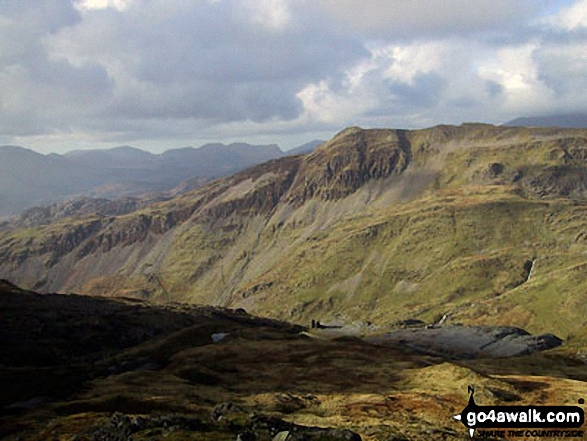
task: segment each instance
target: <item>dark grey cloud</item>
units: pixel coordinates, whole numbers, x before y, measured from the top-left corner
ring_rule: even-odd
[[[319,4],[341,22],[352,26],[355,30],[368,36],[386,39],[440,38],[450,36],[490,36],[513,30],[519,32],[530,24],[528,18],[536,16],[549,2],[548,0],[424,0],[371,0],[367,1],[345,0],[316,0]]]
[[[410,83],[389,79],[381,82],[377,88],[375,93],[379,99],[377,106],[365,112],[363,116],[367,118],[388,116],[392,117],[396,115],[407,114],[418,110],[424,107],[430,107],[435,108],[442,99],[447,83],[446,79],[434,73],[429,73],[425,74],[417,74]],[[373,81],[374,83],[379,75],[373,75]]]
[[[411,84],[401,82],[397,82],[391,86],[391,90],[393,94],[404,102],[406,106],[417,108],[436,105],[440,99],[449,81],[436,73],[432,73],[420,74],[416,75]]]
[[[566,106],[570,104],[565,98],[570,97],[575,97],[573,106],[583,104],[583,110],[587,110],[587,103],[584,101],[587,97],[587,73],[587,39],[582,39],[566,44],[545,42],[534,56],[537,67],[539,80],[549,87],[553,92],[556,97],[564,101]]]
[[[374,125],[404,123],[411,126],[478,119],[490,121],[510,119],[525,111],[587,110],[587,62],[587,0],[362,0],[109,0],[110,8],[104,0],[0,0],[0,137],[3,142],[26,141],[28,136],[73,143],[77,140],[132,143],[136,140],[186,140],[197,138],[273,136],[270,142],[280,142],[279,137],[307,131],[338,130],[345,124]]]
[[[287,120],[297,117],[303,109],[296,93],[307,84],[329,75],[340,75],[343,69],[368,54],[361,40],[351,35],[341,35],[328,26],[327,21],[312,20],[295,22],[278,29],[258,23],[241,2],[175,2],[154,1],[135,3],[122,12],[112,9],[88,13],[82,25],[72,27],[61,33],[55,44],[72,58],[103,60],[104,65],[118,76],[116,94],[110,105],[102,109],[104,115],[126,118],[203,118],[223,122],[243,120],[264,121],[276,118]],[[100,38],[100,44],[95,44],[95,38]]]
[[[498,96],[503,93],[504,89],[502,85],[495,81],[489,80],[485,82],[486,86],[486,89],[489,94],[489,96],[493,98]]]
[[[0,15],[3,19],[18,22],[24,25],[28,21],[37,25],[26,30],[30,31],[34,30],[40,34],[47,32],[53,33],[65,26],[71,25],[80,21],[80,16],[79,12],[71,1],[55,0],[3,0],[0,3]]]
[[[89,103],[108,93],[112,86],[105,69],[98,64],[90,62],[77,66],[72,65],[65,59],[53,57],[48,51],[45,44],[46,38],[57,33],[62,28],[74,25],[81,21],[81,15],[70,1],[62,0],[23,1],[7,0],[0,3],[0,133],[5,136],[34,135],[52,132],[56,130],[69,130],[75,118],[83,114]]]

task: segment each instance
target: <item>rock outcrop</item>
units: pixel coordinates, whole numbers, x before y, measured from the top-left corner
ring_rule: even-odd
[[[399,344],[418,351],[451,359],[466,359],[480,357],[507,357],[527,355],[536,352],[555,348],[562,344],[563,340],[552,334],[534,336],[522,329],[514,327],[487,326],[483,327],[458,326],[411,329],[393,331],[378,337],[370,337],[368,341],[379,344]]]

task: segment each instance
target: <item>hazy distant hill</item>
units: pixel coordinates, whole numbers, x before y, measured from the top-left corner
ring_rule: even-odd
[[[48,155],[43,155],[24,148],[12,146],[0,147],[0,215],[6,215],[13,214],[33,205],[39,205],[58,200],[62,197],[84,191],[105,182],[94,169],[86,164],[75,165],[62,156],[54,154]]]
[[[583,113],[576,113],[572,114],[563,114],[543,116],[527,117],[523,117],[515,119],[504,124],[504,125],[509,126],[545,127],[581,128],[587,128],[587,114]]]
[[[321,144],[325,142],[326,141],[320,140],[314,140],[300,146],[287,151],[286,153],[289,155],[294,155],[311,153],[312,152]]]
[[[231,145],[209,144],[196,149],[191,147],[169,150],[161,154],[154,154],[127,146],[104,150],[77,150],[61,155],[55,154],[43,155],[21,147],[9,146],[0,147],[0,216],[15,214],[29,207],[47,205],[76,196],[89,196],[99,198],[117,198],[171,190],[188,178],[192,184],[202,182],[213,177],[223,176],[262,162],[285,155],[277,145],[254,145],[236,143]]]

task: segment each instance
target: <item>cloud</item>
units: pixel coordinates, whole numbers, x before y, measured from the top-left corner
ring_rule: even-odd
[[[112,85],[105,70],[95,62],[89,62],[74,66],[63,59],[54,57],[46,50],[45,37],[58,33],[60,29],[79,23],[82,18],[71,2],[55,0],[48,1],[10,2],[0,2],[0,132],[4,135],[25,135],[69,129],[69,119],[72,115],[84,113],[87,103],[107,94]]]
[[[118,10],[124,10],[129,7],[132,0],[81,0],[74,4],[78,9],[82,11],[86,10],[99,9],[114,8]]]
[[[537,68],[538,78],[551,92],[550,100],[545,106],[541,114],[558,113],[587,112],[587,41],[578,41],[562,44],[557,42],[543,45],[534,57]]]
[[[573,31],[574,30],[583,29],[587,28],[587,0],[579,0],[573,4],[562,8],[555,14],[544,19],[543,22],[553,25],[562,29]]]
[[[336,19],[370,36],[382,37],[411,38],[434,37],[452,35],[478,35],[482,32],[494,32],[520,25],[544,4],[545,0],[409,0],[371,0],[367,1],[345,0],[316,0]]]
[[[278,142],[305,132],[337,131],[346,125],[411,127],[476,120],[499,122],[523,115],[564,110],[587,111],[587,1],[505,0],[413,0],[409,2],[394,0],[141,0],[13,0],[0,3],[0,141],[27,144],[27,139],[62,144],[81,142],[139,142],[196,143],[199,138],[263,138],[263,142]]]
[[[270,29],[278,31],[283,31],[289,24],[291,20],[290,0],[257,0],[255,1],[250,1],[246,6],[252,11],[254,21]]]
[[[485,61],[478,69],[479,75],[491,83],[499,85],[501,90],[502,101],[501,105],[510,112],[525,112],[535,110],[542,110],[553,98],[551,89],[543,82],[539,76],[538,65],[534,57],[541,47],[536,43],[529,43],[521,46],[504,48],[497,51],[492,59]]]
[[[487,98],[489,94],[482,79],[469,69],[474,62],[474,53],[484,54],[475,43],[447,40],[424,43],[413,43],[406,45],[370,44],[370,56],[346,71],[346,75],[339,80],[323,81],[307,86],[299,95],[308,117],[328,123],[359,124],[370,126],[385,124],[395,126],[405,124],[411,127],[424,125],[434,121],[439,113],[452,119],[454,113],[459,113],[453,109],[457,102],[459,108]]]
[[[296,95],[308,82],[339,72],[341,67],[367,53],[359,40],[351,36],[340,36],[316,22],[290,23],[292,7],[285,0],[259,0],[247,2],[193,2],[184,0],[175,2],[155,1],[139,5],[131,4],[124,12],[111,8],[88,13],[82,24],[64,30],[51,40],[53,51],[76,65],[96,59],[117,83],[114,99],[104,110],[104,114],[130,118],[203,118],[215,121],[288,119],[295,118],[301,111],[301,104]]]

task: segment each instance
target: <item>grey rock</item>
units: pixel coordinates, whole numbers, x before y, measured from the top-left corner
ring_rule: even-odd
[[[412,328],[393,331],[381,336],[369,337],[364,340],[371,343],[387,345],[401,345],[422,353],[454,359],[468,359],[476,357],[504,357],[519,356],[553,348],[562,344],[562,340],[551,334],[535,336],[520,328],[505,326],[446,326],[444,327],[420,328]]]
[[[212,412],[211,417],[213,421],[219,421],[223,418],[229,415],[244,413],[245,411],[243,408],[233,403],[227,402],[216,405]]]

